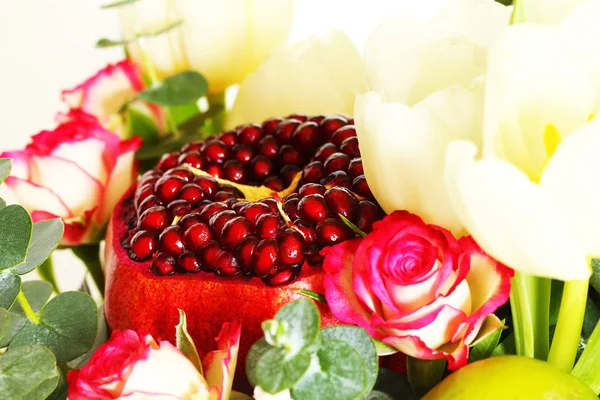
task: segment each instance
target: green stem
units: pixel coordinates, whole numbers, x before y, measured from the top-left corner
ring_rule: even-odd
[[[21,289],[18,295],[17,294],[17,299],[19,303],[25,314],[30,321],[35,324],[39,324],[40,323],[40,319],[39,318],[32,308],[24,294],[24,293]]]
[[[516,271],[511,281],[512,289],[511,287],[510,301],[512,316],[516,354],[533,358],[535,355],[533,321],[530,294],[527,276]]]
[[[599,321],[589,339],[585,349],[581,355],[571,374],[589,386],[593,390],[596,395],[600,394],[600,368],[598,368],[598,361],[600,358],[600,321]]]
[[[567,373],[571,371],[576,357],[584,319],[589,283],[588,281],[568,281],[565,282],[557,324],[548,359],[548,362],[556,366]]]
[[[43,280],[51,284],[54,292],[56,293],[60,293],[57,283],[53,267],[52,256],[50,256],[47,260],[42,263],[37,269],[38,273]]]
[[[524,1],[525,0],[514,0],[513,3],[513,14],[512,12],[510,23],[512,24],[516,24],[525,22]]]
[[[550,310],[551,288],[551,279],[536,277],[529,277],[529,283],[530,293],[535,293],[530,298],[532,306],[532,316],[534,339],[534,357],[543,361],[547,360],[550,345],[549,340]]]
[[[99,255],[100,248],[99,244],[89,244],[85,245],[80,245],[72,248],[73,253],[84,263],[98,289],[102,296],[104,296],[105,279]]]
[[[223,131],[224,129],[226,113],[225,93],[221,93],[217,94],[207,94],[207,100],[209,104],[209,108],[218,107],[223,111],[218,113],[210,119],[210,125],[207,130],[211,134],[215,134]]]

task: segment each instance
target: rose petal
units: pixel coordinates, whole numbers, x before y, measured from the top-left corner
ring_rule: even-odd
[[[241,330],[241,324],[237,321],[232,323],[225,323],[222,328],[217,338],[218,346],[218,350],[210,352],[203,358],[202,362],[206,379],[210,389],[210,395],[211,399],[225,400],[229,399],[231,391],[237,360]]]
[[[69,217],[73,216],[72,212],[57,194],[53,190],[35,183],[11,176],[10,175],[5,182],[12,192],[15,197],[24,208],[30,212],[37,209],[43,209],[59,217]]]
[[[64,246],[71,246],[92,241],[96,236],[100,227],[96,226],[92,223],[92,219],[96,211],[96,208],[90,210],[86,210],[82,215],[76,217],[66,218],[62,218],[64,225],[64,233],[60,243]],[[30,213],[33,221],[34,222],[51,219],[59,218],[61,217],[46,211],[35,210]]]

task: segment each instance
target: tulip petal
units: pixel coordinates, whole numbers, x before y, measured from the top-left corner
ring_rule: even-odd
[[[523,2],[524,22],[551,25],[555,25],[559,24],[574,10],[588,0],[528,0]]]
[[[554,155],[549,161],[543,173],[540,185],[543,192],[558,212],[562,215],[569,225],[569,231],[583,247],[586,256],[600,256],[600,192],[600,187],[597,183],[598,175],[598,155],[600,151],[600,118],[595,118],[561,142]]]
[[[468,142],[456,142],[451,144],[448,150],[446,169],[446,182],[455,211],[465,226],[485,252],[497,260],[514,269],[527,274],[564,280],[588,279],[590,272],[582,245],[557,210],[553,208],[541,189],[513,165],[499,159],[488,157],[477,161],[473,159],[477,151],[476,146]]]
[[[206,379],[210,389],[210,398],[217,400],[225,400],[229,399],[232,387],[237,360],[241,330],[241,325],[238,321],[231,323],[225,323],[222,328],[217,338],[218,345],[218,349],[207,354],[202,361]]]
[[[258,122],[271,117],[295,113],[318,114],[335,114],[340,113],[353,114],[355,95],[368,90],[363,64],[359,54],[349,37],[339,30],[333,30],[321,37],[313,37],[290,48],[275,54],[242,82],[235,102],[228,118],[227,125],[231,128],[243,123]]]

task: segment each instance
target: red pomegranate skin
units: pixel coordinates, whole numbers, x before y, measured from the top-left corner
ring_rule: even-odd
[[[104,309],[108,325],[111,330],[131,329],[151,334],[157,340],[168,340],[175,345],[175,328],[179,321],[178,309],[182,309],[187,315],[188,330],[201,356],[214,348],[216,338],[224,322],[239,320],[242,324],[242,333],[235,381],[240,382],[240,375],[245,375],[245,361],[249,348],[263,336],[261,325],[262,321],[273,318],[278,309],[288,302],[305,297],[295,291],[301,289],[324,293],[322,268],[304,265],[297,280],[287,286],[269,287],[256,277],[248,280],[218,278],[212,274],[204,272],[193,274],[176,274],[168,276],[158,276],[149,270],[152,261],[139,263],[131,260],[120,242],[127,230],[123,220],[123,201],[116,206],[107,231],[105,257],[105,270],[106,280]],[[321,312],[322,327],[340,323],[323,303],[316,302]],[[132,194],[129,190],[124,199]]]

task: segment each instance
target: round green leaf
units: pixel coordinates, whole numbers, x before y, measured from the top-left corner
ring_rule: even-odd
[[[0,200],[0,210],[6,207],[6,203],[1,197]]]
[[[287,329],[285,335],[288,344],[293,352],[298,352],[312,345],[318,340],[320,324],[320,315],[317,307],[311,300],[305,299],[299,299],[287,304],[280,309],[275,316],[276,320],[287,321]]]
[[[368,379],[366,388],[363,394],[365,396],[371,391],[375,384],[378,374],[378,358],[376,349],[372,339],[364,329],[354,326],[346,326],[340,325],[323,329],[321,332],[322,341],[325,342],[331,340],[339,340],[350,344],[360,355],[365,363]]]
[[[301,352],[290,358],[286,357],[287,351],[282,348],[272,348],[265,353],[259,360],[256,366],[256,377],[259,385],[267,392],[273,394],[277,393],[283,390],[292,388],[303,376],[307,371],[311,361],[311,354],[307,352]]]
[[[38,222],[33,225],[31,238],[25,262],[14,268],[15,272],[20,275],[26,274],[36,268],[44,262],[57,247],[63,235],[64,229],[64,223],[59,219],[51,219]]]
[[[208,90],[208,84],[205,78],[197,72],[187,71],[168,77],[162,82],[138,94],[139,98],[151,103],[163,106],[170,106],[183,105],[196,102],[200,98],[206,94]]]
[[[51,352],[47,349],[41,346],[25,346],[11,349],[0,358],[0,392],[3,399],[20,399],[24,398],[29,394],[37,391],[41,399],[46,398],[52,391],[55,387],[48,387],[46,381],[57,378],[58,372],[56,366],[56,362]],[[43,389],[44,385],[46,389],[46,393],[40,393],[38,389]]]
[[[12,160],[8,158],[0,158],[0,184],[9,176],[11,171],[12,165]]]
[[[65,292],[55,297],[42,308],[40,314],[40,324],[27,323],[20,332],[16,334],[10,346],[10,349],[25,345],[38,344],[48,347],[54,353],[58,363],[63,363],[75,359],[90,350],[94,342],[97,331],[97,311],[95,303],[89,295],[81,292]]]
[[[257,386],[258,382],[256,376],[256,366],[261,356],[271,349],[275,348],[266,342],[265,338],[263,337],[256,342],[250,349],[246,358],[246,373],[248,380],[252,386]]]
[[[9,309],[13,304],[21,288],[21,278],[8,269],[4,271],[0,271],[0,308]]]
[[[10,325],[10,317],[9,313],[6,309],[0,308],[0,338],[2,338],[6,333],[7,332]]]
[[[291,389],[292,397],[296,400],[313,400],[328,399],[347,400],[361,398],[367,387],[367,373],[365,364],[359,353],[348,343],[337,340],[323,341],[321,348],[317,351],[318,365],[311,366],[308,373]]]
[[[89,362],[92,356],[100,345],[101,345],[107,341],[109,336],[108,333],[108,327],[106,321],[104,310],[104,306],[103,304],[98,307],[98,327],[97,334],[91,349],[86,353],[67,363],[67,366],[71,369],[79,369]]]
[[[25,259],[32,232],[32,221],[29,215],[25,209],[18,205],[11,205],[0,210],[0,227],[3,227],[0,231],[0,270],[2,270],[22,263]]]
[[[24,396],[22,400],[40,400],[47,399],[45,400],[51,399],[50,394],[53,394],[54,390],[56,389],[60,379],[60,373],[55,377],[47,380],[43,382],[38,386],[31,392]]]

